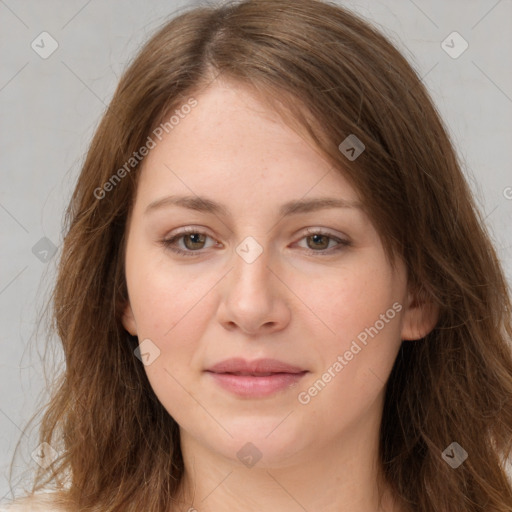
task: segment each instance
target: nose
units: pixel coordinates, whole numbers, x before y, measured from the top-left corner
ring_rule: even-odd
[[[267,335],[285,328],[290,321],[291,314],[288,299],[287,288],[279,278],[279,271],[276,265],[272,269],[268,251],[264,250],[252,263],[247,261],[237,253],[233,253],[233,269],[222,281],[222,285],[220,290],[221,296],[218,312],[218,320],[229,331],[240,329],[244,334],[253,335]]]

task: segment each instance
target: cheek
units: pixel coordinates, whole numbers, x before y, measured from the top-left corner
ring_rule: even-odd
[[[396,321],[399,306],[392,307],[395,302],[400,304],[403,299],[403,287],[400,276],[394,276],[386,265],[377,258],[368,262],[361,261],[361,265],[348,268],[340,273],[339,279],[332,279],[326,282],[323,290],[316,290],[314,297],[315,309],[322,315],[325,322],[330,328],[333,342],[337,344],[349,341],[353,339],[377,322],[377,326],[382,333],[398,332],[400,323]],[[384,320],[380,319],[384,314]]]
[[[206,324],[212,313],[208,293],[215,283],[214,278],[199,278],[189,272],[181,272],[170,268],[164,258],[140,253],[131,253],[131,259],[127,258],[126,269],[130,301],[137,324],[139,342],[149,338],[156,348],[151,345],[152,349],[158,356],[144,368],[154,392],[171,415],[194,405],[183,386],[187,386],[190,370],[194,367],[200,340]]]
[[[187,323],[192,330],[204,315],[199,313],[204,307],[203,300],[216,283],[217,276],[205,274],[199,271],[191,272],[184,267],[180,268],[171,265],[163,250],[158,248],[153,251],[135,250],[135,248],[126,262],[126,273],[131,304],[137,321],[137,325],[140,335],[150,333],[154,337],[160,340],[176,338],[175,333],[180,324]],[[194,316],[194,322],[190,322],[190,316]]]
[[[393,276],[387,266],[380,264],[376,258],[373,264],[362,265],[358,268],[352,267],[338,281],[331,280],[325,293],[316,292],[311,298],[315,308],[329,330],[324,329],[324,335],[316,337],[316,349],[322,362],[316,370],[315,374],[302,389],[310,396],[315,405],[343,403],[343,407],[329,409],[332,415],[343,415],[349,409],[355,411],[371,404],[384,386],[392,367],[401,343],[400,337],[403,294],[403,283],[399,276]]]
[[[188,391],[191,385],[190,378],[191,371],[197,368],[196,360],[201,348],[200,344],[212,307],[206,295],[213,284],[201,280],[187,279],[178,272],[165,272],[153,270],[136,277],[133,282],[133,293],[132,306],[136,318],[140,341],[148,337],[158,348],[158,357],[149,365],[144,368],[151,386],[158,399],[173,418],[182,423],[186,422],[189,415],[183,412],[198,406]]]

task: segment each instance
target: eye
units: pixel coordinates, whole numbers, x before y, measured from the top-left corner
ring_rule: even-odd
[[[181,255],[192,256],[196,256],[199,250],[205,248],[204,245],[207,238],[211,238],[205,233],[193,228],[189,228],[179,233],[176,234],[170,238],[162,240],[162,244],[167,248],[176,253]],[[182,240],[184,248],[178,247],[180,241]]]
[[[307,252],[311,254],[326,255],[331,254],[351,245],[350,241],[336,237],[331,234],[320,229],[307,229],[307,235],[300,240],[306,240]]]

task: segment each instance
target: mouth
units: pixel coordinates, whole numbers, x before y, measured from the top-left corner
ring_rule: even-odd
[[[217,364],[205,371],[218,386],[236,396],[242,398],[264,398],[286,390],[297,385],[302,378],[308,371],[277,360],[265,359],[249,362],[242,359],[230,359]]]

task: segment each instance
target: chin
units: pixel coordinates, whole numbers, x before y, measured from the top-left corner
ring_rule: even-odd
[[[254,465],[260,468],[267,468],[285,466],[291,463],[298,452],[303,450],[307,443],[307,433],[293,425],[292,414],[283,421],[287,413],[277,417],[239,419],[234,423],[226,424],[227,430],[232,434],[233,438],[226,435],[219,439],[210,440],[211,449],[222,453],[225,457],[230,458],[247,466],[252,467],[250,462],[245,464],[245,459],[258,459]]]

